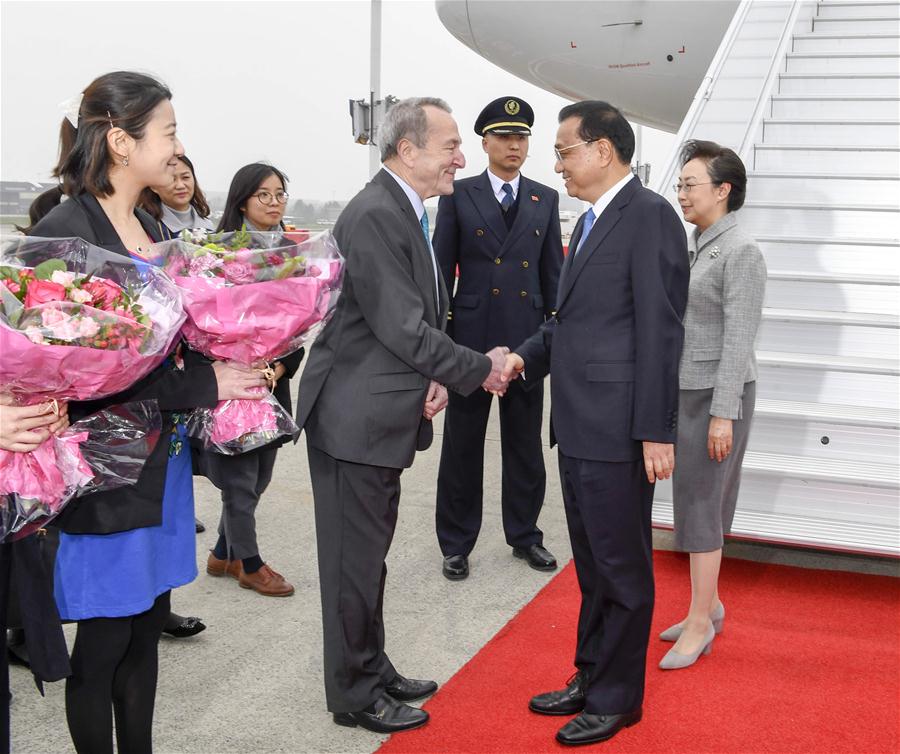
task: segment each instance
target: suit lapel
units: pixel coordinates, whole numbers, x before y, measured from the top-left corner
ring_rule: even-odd
[[[530,181],[520,174],[520,179],[517,199],[518,207],[516,218],[506,238],[499,256],[503,256],[506,251],[531,225],[541,197],[537,190],[532,186]],[[538,201],[532,200],[532,196],[538,197]]]
[[[404,191],[394,178],[382,169],[371,181],[384,187],[398,204],[407,221],[407,229],[412,240],[412,248],[411,262],[414,280],[431,308],[431,312],[436,316],[440,316],[442,302],[438,301],[435,285],[434,265],[432,259],[432,254],[423,234],[422,227],[410,202]]]
[[[500,244],[503,244],[509,234],[499,203],[496,199],[486,170],[472,184],[468,193],[473,203],[486,225],[496,237]]]
[[[641,185],[639,179],[635,177],[624,186],[596,220],[587,237],[583,246],[576,255],[578,241],[576,241],[574,247],[570,246],[569,256],[574,257],[565,277],[561,277],[559,294],[557,301],[557,309],[561,308],[566,298],[571,291],[575,281],[590,257],[602,244],[605,238],[618,222],[622,215],[622,211],[627,205],[637,189]],[[577,228],[580,241],[580,229],[583,225],[584,216],[581,216]]]

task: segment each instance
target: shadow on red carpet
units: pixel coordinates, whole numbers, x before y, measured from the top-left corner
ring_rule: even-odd
[[[760,752],[847,752],[877,754],[897,752],[900,711],[900,579],[805,569],[725,559],[719,587],[727,609],[724,632],[715,640],[712,653],[687,670],[661,672],[656,666],[670,645],[657,640],[657,633],[683,617],[689,601],[688,557],[658,550],[655,554],[656,604],[649,652],[643,722],[618,734],[612,741],[579,750],[601,749],[605,752],[751,753]],[[571,562],[425,705],[433,717],[426,727],[394,736],[381,747],[380,754],[526,754],[572,750],[554,742],[555,732],[569,719],[535,715],[527,710],[528,699],[535,693],[563,687],[571,672],[579,594]]]

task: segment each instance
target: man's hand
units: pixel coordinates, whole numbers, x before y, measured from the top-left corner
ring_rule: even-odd
[[[441,411],[447,406],[448,400],[448,393],[446,388],[437,382],[431,381],[426,398],[423,413],[424,418],[430,421]]]
[[[713,416],[710,420],[708,434],[708,452],[710,460],[715,460],[721,463],[730,453],[732,449],[733,439],[733,420]]]
[[[491,359],[492,367],[491,371],[485,380],[482,385],[483,389],[495,395],[501,396],[505,394],[508,385],[500,379],[506,363],[506,357],[510,350],[504,346],[497,346],[485,354]]]
[[[668,443],[658,443],[647,441],[642,441],[645,468],[648,479],[651,484],[659,480],[668,479],[674,471],[675,465],[674,444]]]
[[[516,353],[509,353],[506,357],[506,361],[501,374],[501,382],[508,383],[517,378],[524,370],[524,360]]]

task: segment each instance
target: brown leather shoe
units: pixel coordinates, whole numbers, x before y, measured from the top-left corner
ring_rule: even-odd
[[[210,575],[217,577],[228,575],[238,580],[242,570],[242,565],[240,560],[231,561],[218,558],[210,551],[207,561],[206,571]]]
[[[264,596],[283,597],[291,596],[295,591],[293,585],[286,581],[283,576],[275,571],[265,563],[259,570],[251,574],[241,571],[239,578],[239,584],[242,588],[251,589]]]

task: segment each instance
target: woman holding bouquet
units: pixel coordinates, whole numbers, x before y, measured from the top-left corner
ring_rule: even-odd
[[[202,473],[222,492],[222,507],[218,540],[207,561],[207,573],[213,576],[229,576],[238,580],[241,587],[251,589],[264,596],[285,597],[294,594],[294,586],[262,560],[256,538],[255,511],[261,496],[271,480],[278,447],[290,438],[282,437],[259,449],[231,456],[209,451],[199,451],[198,465]],[[287,198],[286,177],[280,170],[264,163],[252,163],[239,169],[231,182],[222,219],[217,231],[255,230],[278,231],[281,227]],[[304,350],[300,349],[273,364],[274,374],[270,387],[279,403],[291,414],[290,381],[302,361]]]
[[[110,492],[90,494],[71,504],[56,521],[62,531],[55,573],[55,595],[61,618],[78,622],[66,692],[67,722],[77,752],[112,752],[113,710],[118,751],[150,752],[157,673],[158,640],[169,611],[170,590],[194,580],[196,570],[191,461],[179,418],[180,412],[231,398],[253,398],[264,379],[251,370],[222,363],[210,365],[191,360],[180,366],[173,353],[161,366],[127,390],[101,401],[69,404],[73,418],[131,400],[156,399],[163,414],[163,433],[135,485]],[[78,110],[62,122],[60,160],[56,170],[68,199],[31,228],[31,234],[49,238],[75,236],[144,264],[144,250],[161,238],[156,221],[136,206],[145,187],[171,182],[182,147],[177,137],[170,90],[160,82],[138,73],[116,72],[99,77],[85,89]]]
[[[212,230],[215,226],[210,217],[210,208],[200,187],[197,183],[193,164],[185,154],[179,155],[173,180],[166,184],[148,188],[142,193],[140,206],[167,229],[173,236],[178,235],[181,231],[199,229]]]

